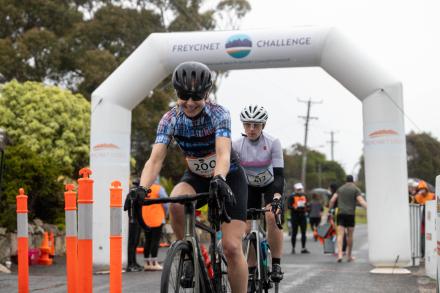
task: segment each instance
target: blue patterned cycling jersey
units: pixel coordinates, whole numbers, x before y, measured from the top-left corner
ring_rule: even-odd
[[[172,138],[174,138],[186,157],[201,158],[215,153],[215,141],[216,137],[231,137],[231,123],[229,111],[223,107],[208,101],[200,114],[192,118],[187,117],[179,106],[175,106],[164,115],[158,125],[155,143],[169,144]]]

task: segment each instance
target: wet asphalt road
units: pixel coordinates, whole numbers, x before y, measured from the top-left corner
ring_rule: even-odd
[[[373,275],[368,272],[373,268],[367,261],[368,251],[367,230],[365,225],[356,226],[354,254],[356,260],[350,263],[346,262],[337,263],[334,255],[324,255],[322,247],[318,242],[314,242],[309,235],[307,245],[311,253],[306,255],[300,254],[291,254],[290,238],[286,235],[284,243],[284,252],[282,263],[285,274],[284,279],[280,285],[280,292],[286,293],[291,292],[342,292],[346,293],[355,292],[394,292],[398,293],[409,292],[435,292],[435,281],[424,276],[424,268],[410,268],[412,275]],[[48,292],[53,293],[66,292],[65,266],[63,258],[56,258],[56,264],[49,267],[39,266],[31,266],[29,280],[31,292]],[[154,293],[159,292],[160,272],[140,272],[136,273],[123,273],[123,292],[143,292]],[[0,274],[0,292],[17,292],[17,274]],[[109,275],[94,275],[93,284],[94,292],[109,292]],[[167,249],[162,247],[158,259],[163,260]],[[142,256],[138,254],[138,262],[142,264]],[[298,238],[297,246],[301,243]]]

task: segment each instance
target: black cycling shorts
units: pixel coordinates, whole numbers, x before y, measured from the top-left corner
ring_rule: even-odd
[[[226,177],[226,181],[230,187],[235,196],[236,200],[236,206],[231,206],[226,203],[226,210],[231,219],[238,220],[246,221],[246,210],[248,194],[247,193],[247,183],[244,171],[241,166],[236,168],[228,173]],[[186,169],[180,181],[181,182],[185,182],[192,186],[197,193],[208,192],[211,179],[197,175]],[[207,199],[197,201],[196,208],[199,208],[207,204]]]
[[[337,216],[337,224],[338,226],[342,226],[346,228],[350,228],[355,226],[355,217],[354,215],[344,214],[340,214],[340,212]]]
[[[264,204],[265,206],[271,203],[272,203],[275,191],[274,184],[273,182],[268,185],[263,187],[260,187],[248,186],[248,197],[247,208],[262,208],[262,196],[264,196]]]

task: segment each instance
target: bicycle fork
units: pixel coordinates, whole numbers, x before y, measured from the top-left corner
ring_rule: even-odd
[[[254,235],[255,239],[254,246],[255,244],[255,257],[257,272],[257,280],[261,280],[261,276],[260,257],[260,237],[259,232],[258,225],[256,220],[252,220],[251,223],[251,230],[248,236],[249,237],[248,242],[248,244],[246,248],[246,256],[248,259],[250,250],[253,238],[252,235]]]

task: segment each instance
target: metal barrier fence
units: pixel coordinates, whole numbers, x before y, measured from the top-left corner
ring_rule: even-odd
[[[419,264],[419,261],[422,256],[422,237],[421,233],[422,217],[422,212],[423,206],[416,204],[410,204],[410,228],[411,248],[412,266],[415,266]]]

